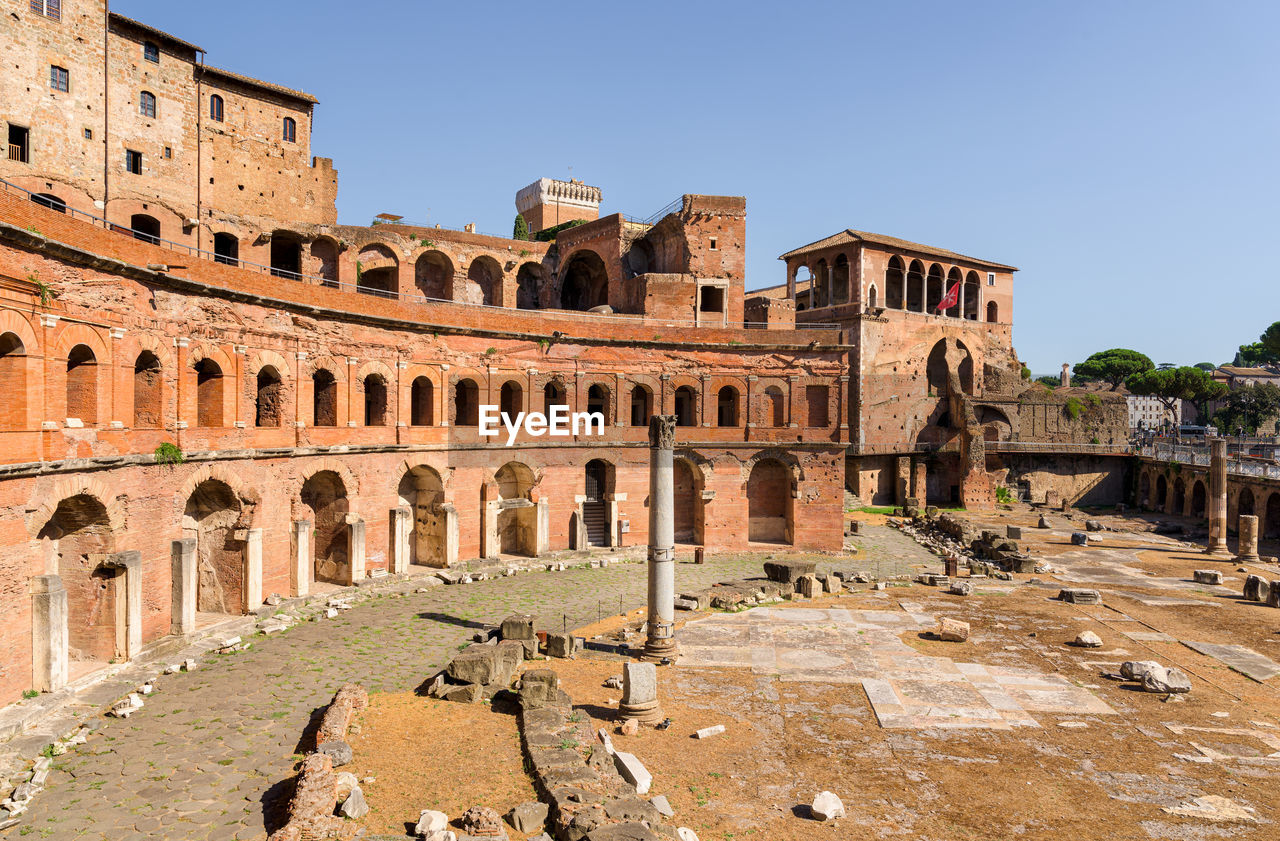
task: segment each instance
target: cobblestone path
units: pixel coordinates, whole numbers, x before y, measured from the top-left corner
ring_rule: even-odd
[[[414,690],[476,631],[477,627],[520,611],[538,616],[537,628],[577,627],[618,611],[619,599],[627,610],[644,604],[645,565],[630,563],[556,573],[536,573],[403,595],[383,595],[341,613],[336,619],[302,624],[283,634],[255,638],[251,649],[228,655],[210,655],[196,672],[161,677],[143,709],[128,719],[106,719],[87,743],[56,759],[46,790],[36,797],[22,824],[3,834],[5,838],[102,839],[129,841],[136,839],[247,839],[264,837],[266,816],[287,789],[302,736],[315,710],[326,704],[343,681],[360,681],[373,692]],[[701,566],[681,562],[677,568],[677,590],[705,587],[722,579],[761,575],[761,555],[714,557]]]

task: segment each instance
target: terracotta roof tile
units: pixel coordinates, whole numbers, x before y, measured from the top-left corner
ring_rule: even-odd
[[[206,73],[222,77],[255,87],[261,88],[287,97],[313,104],[317,104],[318,100],[308,93],[261,80],[231,71],[205,64],[202,69]]]
[[[153,36],[201,53],[206,52],[203,48],[176,37],[168,33],[115,12],[110,12],[110,21],[121,23],[145,32]]]
[[[1017,271],[1016,267],[977,258],[951,251],[884,235],[849,229],[840,232],[783,254],[778,259],[786,260],[792,257],[811,253],[835,246],[863,242],[886,246],[894,249],[916,252],[938,257],[944,257],[956,262],[966,262],[991,268]]]

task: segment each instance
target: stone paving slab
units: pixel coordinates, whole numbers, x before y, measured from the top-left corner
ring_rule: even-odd
[[[1234,670],[1260,683],[1280,674],[1280,664],[1246,647],[1205,642],[1183,641],[1184,645],[1198,652],[1219,660]]]

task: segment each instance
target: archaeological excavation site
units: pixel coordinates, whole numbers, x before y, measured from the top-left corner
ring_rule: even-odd
[[[1154,383],[1166,366],[1104,381],[1093,362],[1036,379],[1014,348],[1014,265],[832,223],[768,252],[776,275],[748,279],[747,198],[670,190],[668,204],[644,217],[609,211],[604,189],[571,176],[497,185],[510,236],[380,214],[366,226],[338,222],[338,161],[311,154],[319,102],[311,93],[215,66],[203,48],[92,0],[7,0],[0,32],[0,556],[0,838],[216,841],[705,841],[1259,839],[1280,837],[1280,439],[1261,428],[1186,427]],[[1277,365],[1201,372],[1223,407],[1236,380],[1280,382]],[[334,102],[343,123],[372,128],[359,103]]]

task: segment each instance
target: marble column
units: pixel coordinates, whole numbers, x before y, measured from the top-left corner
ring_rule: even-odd
[[[673,455],[676,418],[672,414],[650,418],[650,489],[648,573],[648,630],[644,653],[645,659],[659,659],[672,656],[677,652],[674,634],[674,472]]]
[[[142,565],[140,551],[132,550],[110,554],[105,561],[106,565],[123,571],[124,581],[125,613],[125,657],[131,661],[141,653],[142,643]]]
[[[348,514],[346,518],[348,543],[348,560],[351,580],[350,584],[358,584],[366,578],[366,524],[358,514]]]
[[[312,521],[302,520],[292,522],[292,562],[290,566],[290,583],[293,597],[304,597],[308,595],[311,578],[312,553],[311,544],[313,525]]]
[[[257,609],[263,605],[263,569],[262,540],[263,530],[259,528],[247,529],[244,550],[243,610],[247,614]]]
[[[413,538],[414,526],[413,509],[406,506],[400,506],[390,510],[390,522],[391,564],[389,572],[393,574],[402,574],[408,572],[410,561],[410,542]]]
[[[1226,438],[1215,438],[1210,441],[1211,460],[1210,467],[1210,483],[1208,504],[1209,524],[1209,541],[1204,554],[1222,557],[1230,557],[1226,539],[1226,519],[1227,503],[1226,480]]]
[[[59,575],[41,575],[31,578],[32,612],[32,688],[37,691],[48,692],[59,690],[66,685],[68,678],[68,622],[67,593]]]
[[[198,589],[198,572],[196,560],[197,541],[194,537],[171,541],[171,595],[172,601],[170,634],[177,636],[185,636],[196,631],[196,620]]]
[[[1235,558],[1236,562],[1259,562],[1258,547],[1258,517],[1250,515],[1241,515],[1238,520],[1238,550]]]

